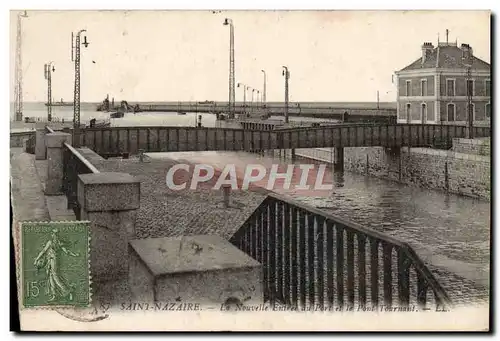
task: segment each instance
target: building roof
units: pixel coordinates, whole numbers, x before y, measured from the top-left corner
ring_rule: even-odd
[[[404,68],[401,71],[435,68],[454,69],[465,69],[466,67],[462,59],[462,49],[453,44],[454,45],[446,45],[442,43],[431,50],[424,63],[422,63],[422,57],[421,57]],[[491,66],[486,62],[474,56],[472,66],[472,70],[486,70],[490,71]]]

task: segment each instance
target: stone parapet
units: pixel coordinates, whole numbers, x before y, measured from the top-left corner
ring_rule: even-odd
[[[45,128],[40,128],[36,130],[36,137],[35,152],[36,160],[45,160],[47,155],[46,136],[47,132]]]
[[[45,191],[45,195],[58,195],[62,193],[63,175],[63,155],[64,151],[63,147],[64,143],[71,143],[71,135],[66,133],[57,132],[53,133],[45,134],[45,139],[47,150],[48,170],[48,174]]]
[[[99,290],[99,283],[104,283],[122,278],[127,278],[129,268],[128,263],[128,242],[135,237],[135,227],[137,212],[140,202],[140,182],[129,174],[119,173],[97,173],[95,174],[80,174],[78,181],[78,201],[81,207],[81,219],[90,221],[92,226],[91,235],[91,266],[93,281],[98,283],[95,290]]]
[[[118,211],[133,210],[138,209],[140,204],[140,183],[136,178],[129,174],[123,173],[106,172],[94,174],[83,174],[79,175],[78,190],[78,201],[87,212]]]

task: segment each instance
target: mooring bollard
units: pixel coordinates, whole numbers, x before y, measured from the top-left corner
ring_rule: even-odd
[[[230,201],[231,185],[225,184],[226,185],[222,185],[223,194],[224,198],[224,205],[227,209],[230,205]]]

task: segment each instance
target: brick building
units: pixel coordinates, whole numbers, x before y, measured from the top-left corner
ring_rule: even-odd
[[[473,55],[473,49],[467,44],[448,43],[438,42],[438,46],[434,47],[432,43],[427,42],[422,45],[422,56],[412,63],[396,73],[397,83],[397,123],[453,124],[466,124],[468,115],[468,105],[471,100],[475,124],[489,124],[491,112],[491,68],[489,64]],[[467,95],[469,90],[471,94],[471,98]]]

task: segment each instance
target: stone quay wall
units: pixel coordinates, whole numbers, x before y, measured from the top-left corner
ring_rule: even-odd
[[[486,156],[423,148],[416,148],[396,150],[387,150],[381,147],[374,148],[346,148],[344,153],[345,161],[345,170],[374,176],[426,188],[443,190],[448,192],[486,200],[490,200],[491,183],[490,178],[490,158]]]
[[[34,138],[36,132],[34,131],[28,131],[24,132],[11,132],[10,135],[10,147],[13,148],[23,147],[27,140],[31,139],[29,138]]]
[[[357,147],[355,148],[344,148],[344,170],[400,182],[425,188],[443,190],[448,192],[490,201],[491,192],[491,156],[461,153],[454,150],[447,151],[424,148],[411,148],[389,149],[382,147]],[[297,149],[295,154],[299,157],[305,157],[332,164],[334,148],[319,148],[317,149]],[[463,150],[466,143],[459,141],[458,150]],[[479,144],[470,143],[474,146]]]
[[[459,138],[455,138],[457,139],[453,139],[453,151],[460,153],[474,154],[479,155],[490,155],[491,151],[491,138],[469,139]]]

